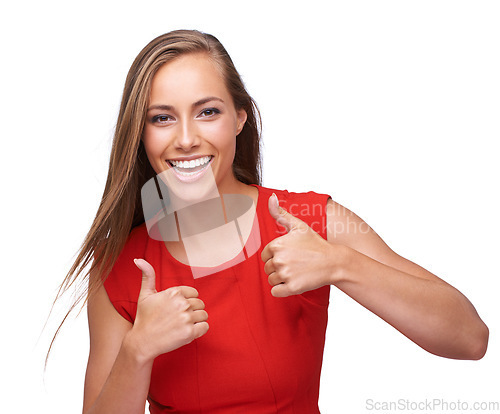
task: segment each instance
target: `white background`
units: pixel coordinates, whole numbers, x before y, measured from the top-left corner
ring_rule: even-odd
[[[375,1],[241,2],[219,1],[19,2],[0,6],[0,35],[2,62],[0,66],[2,223],[1,368],[0,413],[38,412],[67,414],[80,412],[88,342],[85,311],[65,323],[44,376],[43,362],[47,346],[65,307],[59,306],[44,333],[42,329],[55,294],[93,220],[104,187],[112,133],[127,69],[140,49],[154,37],[176,28],[196,28],[216,35],[227,48],[262,113],[264,125],[264,186],[300,191],[311,190],[328,193],[367,221],[395,251],[457,286],[473,303],[491,330],[488,354],[479,362],[446,360],[427,353],[339,291],[333,288],[320,401],[322,413],[368,413],[367,398],[378,402],[405,399],[416,402],[437,398],[449,402],[498,401],[499,341],[499,218],[500,56],[500,4],[495,1]]]

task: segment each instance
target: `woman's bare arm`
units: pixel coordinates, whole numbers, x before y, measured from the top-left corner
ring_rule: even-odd
[[[328,235],[329,241],[346,246],[343,267],[334,279],[333,284],[368,309],[379,316],[427,351],[445,357],[461,359],[480,359],[486,352],[488,340],[488,328],[480,318],[470,301],[458,290],[427,270],[395,253],[364,221],[344,207],[330,200],[328,204],[328,214],[329,226]],[[334,231],[342,227],[345,231]],[[338,227],[339,222],[344,225]]]
[[[465,359],[479,359],[486,353],[489,331],[468,299],[456,289],[428,271],[393,252],[365,222],[347,209],[329,200],[327,209],[328,225],[326,241],[305,223],[279,207],[272,196],[269,202],[270,214],[289,232],[271,241],[263,250],[262,256],[274,296],[280,297],[298,294],[327,285],[334,285],[363,306],[383,319],[421,347],[434,354],[450,358]]]
[[[149,387],[152,365],[152,360],[148,361],[139,358],[133,342],[129,340],[129,333],[133,325],[122,317],[115,309],[111,303],[104,288],[103,286],[88,300],[88,314],[90,337],[90,351],[85,380],[83,414],[112,413],[144,413],[146,399]]]
[[[85,381],[83,414],[143,413],[150,383],[153,361],[157,356],[174,350],[205,334],[208,330],[207,315],[203,301],[199,299],[197,290],[188,286],[179,286],[156,292],[155,273],[151,265],[142,259],[136,259],[135,263],[142,272],[142,283],[138,298],[136,319],[133,324],[125,320],[113,307],[103,286],[88,300],[88,315],[90,335],[90,352]]]

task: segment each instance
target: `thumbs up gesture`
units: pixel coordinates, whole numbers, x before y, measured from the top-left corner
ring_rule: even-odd
[[[140,353],[147,359],[153,359],[162,354],[176,349],[191,342],[205,334],[209,327],[207,321],[208,316],[203,301],[199,299],[197,290],[189,286],[181,286],[173,287],[157,293],[155,286],[155,273],[153,267],[146,261],[142,259],[135,259],[134,263],[142,272],[142,282],[138,301],[136,318],[131,332],[134,336]]]
[[[263,249],[261,257],[265,264],[263,269],[269,277],[268,281],[272,287],[271,294],[276,297],[284,297],[298,294],[324,286],[331,283],[334,266],[335,247],[324,239],[301,220],[293,216],[280,206],[277,198],[274,193],[269,199],[268,207],[271,215],[277,223],[285,227],[288,233],[273,240]]]

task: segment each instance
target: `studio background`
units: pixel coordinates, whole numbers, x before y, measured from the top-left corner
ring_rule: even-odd
[[[44,358],[51,338],[71,298],[60,303],[42,333],[53,298],[95,216],[105,183],[111,141],[126,73],[137,53],[157,35],[179,28],[197,29],[216,35],[228,51],[262,113],[263,131],[264,187],[328,193],[371,225],[392,249],[451,283],[469,298],[490,329],[489,351],[481,361],[450,361],[425,352],[373,314],[333,287],[320,395],[321,413],[357,414],[371,411],[367,401],[428,400],[479,402],[499,401],[497,385],[499,360],[499,221],[500,56],[500,4],[495,1],[315,1],[254,1],[250,3],[193,1],[23,2],[0,5],[0,42],[3,62],[0,68],[2,216],[3,222],[1,258],[4,279],[0,307],[2,317],[0,351],[1,370],[0,407],[1,413],[37,412],[57,414],[80,413],[88,345],[86,310],[65,322],[44,375]]]

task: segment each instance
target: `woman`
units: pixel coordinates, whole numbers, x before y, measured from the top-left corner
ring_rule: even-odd
[[[394,253],[361,219],[323,194],[279,191],[260,187],[259,116],[255,105],[222,45],[212,36],[193,31],[173,31],[154,40],[144,48],[134,62],[127,77],[113,145],[107,182],[100,208],[80,254],[66,279],[68,286],[92,259],[89,277],[88,311],[91,346],[85,382],[84,413],[141,413],[148,398],[151,412],[191,412],[316,413],[330,284],[337,287],[426,350],[448,358],[481,359],[487,348],[488,330],[469,301],[460,292],[426,270]],[[150,217],[144,217],[141,191],[152,179],[158,186],[167,185],[167,208],[177,196],[188,210],[216,199],[220,207],[190,214],[183,223],[179,209],[174,209],[174,237],[154,239]],[[233,247],[232,241],[200,231],[183,238],[185,226],[199,227],[207,213],[222,214],[224,224],[238,223],[239,253],[219,256],[215,267],[206,265],[213,255]],[[230,210],[226,193],[253,201],[244,221]],[[195,187],[208,177],[213,185]],[[199,269],[213,269],[200,275]],[[215,189],[216,195],[205,196]]]

